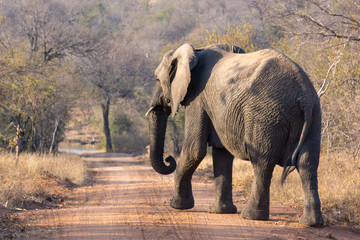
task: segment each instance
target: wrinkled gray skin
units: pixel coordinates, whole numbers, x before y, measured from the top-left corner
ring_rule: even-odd
[[[273,170],[276,164],[284,166],[282,182],[295,167],[301,178],[304,195],[304,210],[300,222],[311,227],[323,224],[318,193],[317,172],[319,160],[321,125],[321,116],[319,99],[313,86],[301,68],[283,55],[273,50],[264,50],[246,54],[239,48],[226,45],[216,45],[203,49],[195,50],[190,44],[184,44],[175,51],[167,52],[155,72],[157,81],[149,112],[150,118],[150,159],[154,170],[162,174],[169,174],[175,171],[175,192],[171,202],[172,207],[178,209],[191,209],[194,205],[191,181],[194,172],[206,154],[207,145],[212,146],[216,195],[214,204],[210,208],[210,213],[236,213],[237,210],[232,199],[232,166],[234,157],[251,161],[254,171],[254,178],[249,202],[241,214],[244,218],[258,220],[267,220],[269,216],[269,191]],[[169,115],[175,116],[180,106],[185,106],[185,138],[178,166],[173,157],[167,157],[164,164],[163,152],[167,119]]]

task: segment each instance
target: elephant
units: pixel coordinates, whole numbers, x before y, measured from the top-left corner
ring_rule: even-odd
[[[246,54],[240,47],[228,45],[214,45],[196,50],[192,45],[185,43],[177,49],[166,52],[155,72],[156,81],[149,111],[145,114],[149,117],[150,153],[150,161],[154,170],[161,174],[169,174],[175,171],[174,178],[175,192],[170,204],[174,209],[190,209],[194,207],[191,179],[194,172],[207,153],[207,146],[212,147],[215,193],[215,201],[209,209],[209,213],[236,213],[237,209],[232,200],[232,167],[234,158],[250,161],[254,171],[253,181],[249,201],[241,213],[242,218],[254,220],[269,220],[269,190],[274,167],[278,165],[284,167],[281,179],[281,185],[291,171],[296,169],[300,176],[304,193],[304,210],[299,222],[309,226],[319,226],[323,224],[318,188],[317,171],[319,163],[321,131],[321,113],[319,97],[307,75],[298,65],[282,54],[272,49],[266,49]],[[175,117],[180,107],[184,107],[185,115],[184,141],[178,163],[171,155],[164,159],[164,146],[167,120],[169,116]]]

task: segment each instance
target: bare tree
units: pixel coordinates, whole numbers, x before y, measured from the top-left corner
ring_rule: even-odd
[[[133,97],[133,93],[135,86],[137,86],[141,80],[140,76],[143,60],[145,56],[141,56],[132,50],[134,48],[130,46],[122,46],[104,38],[105,39],[98,40],[102,42],[102,46],[90,55],[84,55],[80,67],[84,81],[91,89],[96,101],[101,107],[103,119],[103,129],[106,141],[106,151],[110,152],[113,149],[109,124],[110,105],[120,98],[129,98]]]
[[[269,8],[259,11],[265,19],[267,31],[273,27],[278,31],[271,32],[282,36],[270,39],[272,46],[279,49],[297,61],[306,71],[318,89],[318,94],[321,98],[323,117],[323,145],[327,152],[342,150],[349,151],[355,158],[360,155],[358,150],[360,134],[358,114],[360,102],[359,94],[360,80],[358,59],[360,58],[360,3],[356,0],[351,1],[305,0],[290,1],[282,0],[267,0]],[[255,7],[262,6],[256,3]]]
[[[360,42],[360,22],[358,19],[360,12],[360,5],[358,1],[342,1],[338,0],[332,1],[326,1],[314,0],[306,1],[302,0],[298,1],[298,5],[290,4],[281,4],[282,8],[278,14],[278,18],[284,18],[293,20],[294,24],[285,28],[287,32],[297,35],[311,35],[323,38],[332,38],[343,39],[352,42]],[[298,27],[290,29],[295,24],[302,27]]]
[[[81,18],[81,9],[71,9],[66,5],[59,2],[54,2],[42,0],[26,1],[16,1],[13,11],[17,14],[13,20],[16,25],[17,34],[23,39],[27,39],[30,45],[30,58],[33,59],[39,57],[33,55],[40,55],[40,57],[44,62],[48,62],[54,59],[65,57],[67,55],[78,55],[83,53],[92,51],[96,48],[98,43],[92,41],[96,38],[90,38],[86,37],[91,33],[91,29],[85,28],[77,23],[78,19]]]

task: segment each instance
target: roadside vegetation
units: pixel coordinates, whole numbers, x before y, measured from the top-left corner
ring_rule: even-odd
[[[36,209],[59,207],[64,207],[66,203],[66,194],[72,187],[83,184],[88,178],[87,169],[83,160],[78,155],[68,154],[48,155],[43,155],[27,153],[21,153],[18,157],[13,153],[0,152],[0,239],[27,239],[27,233],[30,229],[25,224],[23,219],[19,218],[16,213],[25,209],[29,210]]]
[[[26,207],[33,204],[43,204],[45,200],[54,197],[61,197],[67,186],[81,185],[87,178],[87,170],[84,161],[78,155],[68,154],[48,155],[28,154],[24,153],[20,155],[18,160],[14,154],[2,152],[0,156],[0,178],[1,182],[0,189],[0,204],[9,208],[28,208]]]

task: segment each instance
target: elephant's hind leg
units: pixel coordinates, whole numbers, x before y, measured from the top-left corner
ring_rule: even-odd
[[[318,191],[317,170],[319,161],[319,156],[320,146],[319,141],[314,141],[308,140],[304,145],[300,153],[300,157],[298,167],[299,174],[301,179],[304,192],[304,208],[302,216],[300,218],[300,223],[310,226],[321,226],[324,222],[321,212],[321,208],[319,196]]]
[[[238,208],[233,204],[232,195],[232,176],[233,156],[224,148],[217,148],[213,147],[213,163],[215,183],[215,200],[214,204],[210,207],[209,212],[212,213],[222,214],[225,213],[236,213]]]
[[[269,199],[270,187],[273,169],[274,169],[274,165],[268,164],[270,161],[267,160],[256,163],[258,164],[253,163],[254,171],[254,175],[250,199],[248,203],[241,213],[242,217],[247,219],[256,220],[268,220],[269,216],[269,203],[270,203]]]

